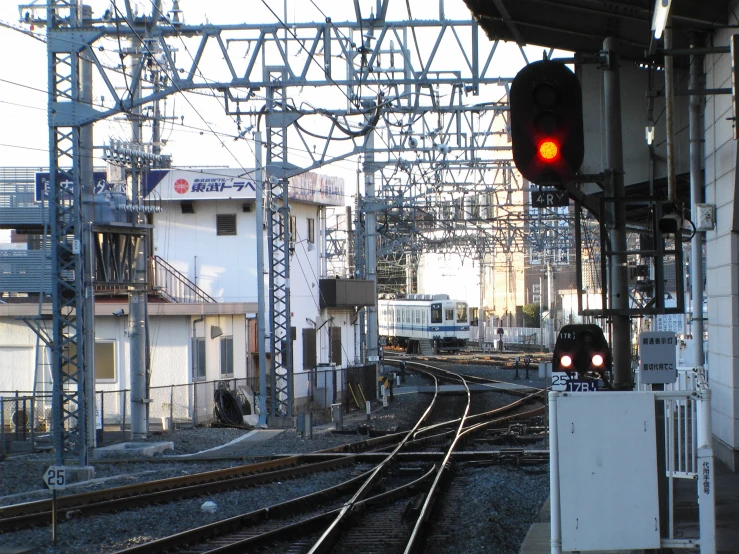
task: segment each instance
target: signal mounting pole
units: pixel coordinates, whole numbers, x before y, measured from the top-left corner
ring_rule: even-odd
[[[604,41],[603,51],[604,61],[604,94],[607,178],[604,183],[604,196],[614,199],[605,210],[606,225],[609,227],[610,247],[614,254],[611,258],[609,300],[613,311],[612,328],[612,343],[614,388],[618,390],[629,390],[633,388],[631,368],[630,321],[626,312],[629,308],[628,277],[624,204],[624,185],[619,62],[615,49],[617,39],[610,37]]]

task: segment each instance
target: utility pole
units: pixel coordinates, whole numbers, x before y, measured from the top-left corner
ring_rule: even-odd
[[[542,278],[540,275],[539,280],[539,316],[540,338],[540,344],[544,345],[543,334],[543,324],[542,326],[543,320],[543,297]]]
[[[479,251],[479,296],[478,319],[478,342],[479,348],[483,347],[485,336],[484,308],[485,292],[485,284],[484,280],[485,276],[484,269],[484,261],[485,255],[483,251]]]
[[[368,208],[365,212],[365,257],[366,279],[373,282],[374,297],[377,298],[377,238],[375,178],[374,139],[375,130],[371,127],[365,136],[364,145],[364,158],[363,169],[365,181],[365,204]],[[376,372],[379,376],[379,362],[377,305],[367,307],[367,359],[372,363],[376,363]],[[374,101],[365,101],[362,106],[368,111],[367,124],[371,118],[372,108],[378,109]]]
[[[366,279],[367,272],[366,255],[366,242],[365,237],[366,229],[366,209],[365,211],[366,199],[362,195],[360,191],[360,182],[358,173],[356,185],[356,204],[354,214],[354,247],[355,254],[354,258],[356,279]],[[358,313],[360,363],[366,363],[367,329],[366,325],[368,309],[363,306]],[[362,219],[362,214],[365,214],[365,220]]]
[[[550,349],[553,349],[555,343],[554,330],[556,303],[554,300],[554,288],[552,266],[551,261],[547,261],[547,277],[548,289],[547,293],[548,311],[548,326],[547,324],[548,333],[547,342]]]
[[[146,250],[148,245],[143,240],[138,242],[134,263],[133,286],[129,287],[128,301],[129,313],[128,321],[130,341],[130,384],[131,440],[145,440],[148,436],[146,345],[146,328],[147,278],[146,271],[147,255]],[[131,202],[137,205],[142,205],[142,179],[141,168],[136,158],[132,156],[131,188]],[[129,117],[132,129],[132,149],[139,149],[142,145],[142,114],[140,105],[132,109]],[[131,40],[132,59],[135,66],[140,65],[141,51],[143,44],[137,36]],[[140,212],[134,212],[134,224],[138,225],[142,224]],[[141,97],[138,89],[135,93],[135,98]]]
[[[82,108],[80,82],[80,43],[66,31],[81,26],[80,4],[77,0],[48,0],[44,18],[33,21],[47,26],[47,48],[49,136],[49,199],[51,234],[52,284],[52,370],[53,380],[52,403],[52,429],[55,465],[65,465],[65,452],[76,455],[78,465],[86,465],[88,458],[88,404],[90,379],[87,375],[86,327],[88,323],[88,303],[85,299],[84,281],[87,273],[81,237],[83,233],[81,163],[82,156],[81,131],[85,123],[74,116],[74,108]],[[62,182],[71,183],[71,188],[63,189]]]
[[[267,401],[267,369],[265,348],[266,344],[266,323],[264,273],[264,239],[265,229],[263,212],[264,208],[265,178],[262,156],[262,144],[261,131],[254,132],[256,170],[255,181],[255,195],[256,227],[255,234],[257,246],[257,291],[258,299],[257,322],[257,331],[259,374],[259,415],[258,426],[267,427],[268,408]]]
[[[693,367],[704,367],[704,352],[703,339],[704,329],[703,296],[704,291],[703,274],[704,267],[703,258],[703,243],[705,235],[705,231],[696,231],[691,242],[690,261],[691,291],[691,307],[692,315],[691,328],[694,346],[694,352]],[[703,175],[701,169],[701,145],[702,141],[701,112],[703,97],[699,94],[692,94],[690,98],[689,114],[690,158],[691,209],[693,222],[698,222],[697,205],[701,198],[701,192],[703,188]],[[703,55],[693,55],[690,59],[689,88],[694,91],[699,90],[701,77],[703,73]],[[696,47],[694,35],[691,39],[691,49]]]
[[[84,223],[81,228],[81,239],[85,262],[84,274],[85,312],[87,316],[83,326],[86,370],[85,375],[85,385],[87,412],[87,418],[80,421],[86,423],[88,458],[90,450],[96,446],[95,373],[94,363],[95,359],[94,273],[93,232],[92,226],[95,219],[94,201],[93,134],[93,124],[81,126],[80,135],[80,145],[81,157],[80,174],[82,210]],[[93,95],[92,60],[84,53],[80,57],[81,86],[80,101],[83,105],[92,105]],[[82,6],[83,23],[91,18],[92,12],[90,6]]]
[[[299,118],[297,114],[288,114],[286,81],[288,73],[284,67],[265,68],[270,77],[269,81],[274,84],[267,89],[267,165],[269,187],[268,206],[269,258],[271,263],[269,284],[270,290],[270,312],[272,321],[270,337],[271,363],[271,407],[269,415],[275,418],[293,417],[293,377],[290,296],[290,262],[289,258],[290,226],[289,187],[288,176],[291,170],[287,160],[287,126]]]

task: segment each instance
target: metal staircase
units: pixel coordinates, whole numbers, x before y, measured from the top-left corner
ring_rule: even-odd
[[[169,302],[176,303],[216,303],[217,301],[200,288],[182,273],[160,257],[156,255],[150,258],[150,271],[152,287],[159,296]]]
[[[432,342],[430,339],[419,339],[419,353],[422,355],[433,355],[435,354]]]

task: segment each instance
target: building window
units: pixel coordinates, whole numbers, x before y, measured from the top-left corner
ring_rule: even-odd
[[[330,363],[335,363],[337,367],[342,365],[342,352],[341,331],[341,327],[330,327],[329,342]]]
[[[236,214],[217,214],[216,219],[217,235],[222,236],[237,235],[236,220]]]
[[[303,355],[303,369],[305,370],[314,369],[317,364],[317,352],[316,343],[317,333],[315,328],[303,328],[302,331]]]
[[[195,338],[193,341],[193,381],[205,380],[206,376],[205,338]]]
[[[220,356],[221,360],[220,365],[220,372],[221,376],[229,376],[233,375],[233,337],[222,337],[220,341]]]
[[[311,218],[307,218],[308,226],[308,231],[307,242],[310,243],[315,243],[315,220]]]
[[[290,216],[289,221],[289,233],[290,235],[289,240],[293,242],[297,241],[297,228],[296,230],[297,225],[296,216]]]
[[[96,341],[95,346],[95,382],[116,382],[115,348],[115,342],[111,341]],[[70,359],[75,365],[81,362],[77,356],[77,348],[75,343],[69,343],[63,350],[63,356]],[[69,363],[63,361],[62,366],[62,370],[65,375],[69,375],[72,370],[77,370],[77,367],[72,368]]]
[[[96,341],[95,346],[95,382],[116,382],[115,350],[115,343],[111,341],[103,342]]]

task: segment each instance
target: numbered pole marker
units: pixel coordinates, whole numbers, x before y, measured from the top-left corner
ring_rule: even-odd
[[[67,466],[57,466],[51,465],[45,472],[43,478],[44,482],[48,488],[52,490],[66,486],[67,482]]]

